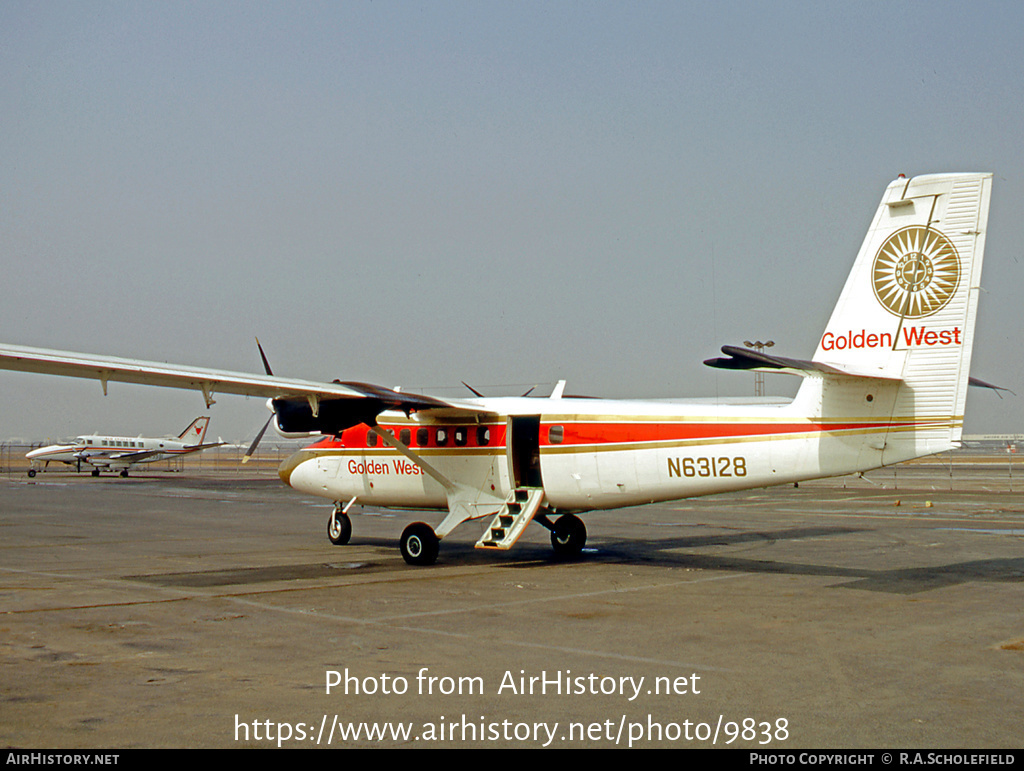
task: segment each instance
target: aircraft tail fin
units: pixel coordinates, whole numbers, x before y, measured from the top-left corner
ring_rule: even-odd
[[[819,343],[813,361],[846,372],[857,372],[864,380],[827,376],[805,379],[799,399],[818,401],[818,413],[825,418],[845,418],[855,414],[887,418],[883,457],[885,464],[949,449],[960,440],[969,374],[992,179],[989,173],[933,174],[895,180],[887,187],[845,286]]]
[[[210,419],[207,415],[195,419],[177,438],[184,442],[193,445],[203,444]]]

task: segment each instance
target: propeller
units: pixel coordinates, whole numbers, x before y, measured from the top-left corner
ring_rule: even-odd
[[[273,373],[258,338],[255,338],[257,345],[265,370],[266,374],[269,376],[273,376]]]
[[[256,450],[266,431],[274,417],[272,413],[257,435],[245,454],[242,459],[243,464],[247,463],[255,453]],[[273,373],[263,349],[257,337],[256,342],[267,376],[273,376]]]
[[[464,381],[459,381],[475,395],[480,398],[484,398],[484,395]],[[535,390],[536,386],[533,386],[520,396],[524,397],[529,396],[532,391]]]
[[[257,447],[274,417],[273,413],[265,423],[259,432],[242,459],[243,464],[247,463],[255,453]]]

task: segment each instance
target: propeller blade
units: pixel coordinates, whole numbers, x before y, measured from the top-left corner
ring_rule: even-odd
[[[273,373],[260,343],[257,336],[256,341],[263,364],[267,375],[269,376],[273,376]]]
[[[247,463],[255,453],[257,447],[274,417],[273,413],[259,432],[255,439],[242,459],[243,464]]]
[[[471,391],[474,395],[478,397],[483,398],[483,394],[478,391],[464,381],[461,381],[464,386]]]

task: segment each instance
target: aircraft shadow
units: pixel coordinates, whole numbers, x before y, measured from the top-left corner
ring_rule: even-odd
[[[803,562],[756,559],[742,556],[701,554],[701,548],[829,537],[862,532],[862,528],[834,527],[806,527],[767,531],[755,531],[650,539],[595,540],[573,564],[608,563],[684,568],[733,573],[816,576],[845,580],[834,587],[908,595],[973,582],[1019,582],[1024,580],[1024,558],[995,558],[934,566],[898,568],[880,570]],[[129,576],[124,578],[160,585],[198,588],[328,578],[391,571],[398,567],[394,559],[357,559],[343,547],[337,547],[328,560],[310,564],[239,568],[233,569]],[[535,543],[521,544],[509,552],[478,551],[470,541],[444,541],[437,567],[481,565],[507,569],[533,569],[564,564],[567,560],[555,556],[549,547]],[[396,538],[353,537],[353,545],[377,547],[396,552]],[[408,568],[428,571],[432,568]]]
[[[831,537],[860,532],[865,528],[831,527],[807,527],[768,531],[757,531],[650,539],[600,540],[593,543],[594,548],[585,552],[576,562],[610,562],[742,573],[815,576],[849,579],[835,587],[909,595],[970,582],[1024,582],[1024,558],[997,558],[923,567],[894,568],[881,570],[801,562],[757,559],[731,555],[712,555],[698,553],[701,548],[751,543]],[[541,547],[532,544],[520,552],[518,561],[509,566],[526,568],[540,563],[551,564],[563,561]],[[445,561],[464,559],[459,549],[452,549],[450,554],[444,553]]]

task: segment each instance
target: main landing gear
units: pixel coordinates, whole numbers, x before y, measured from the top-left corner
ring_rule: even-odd
[[[423,566],[435,564],[439,550],[439,540],[433,529],[428,524],[421,522],[416,522],[405,528],[401,537],[400,550],[405,561],[411,565]]]
[[[572,514],[565,514],[560,517],[550,526],[552,547],[558,556],[566,558],[574,558],[579,556],[586,543],[587,535],[586,528],[582,520]]]
[[[409,525],[403,532],[400,543],[400,551],[407,564],[422,566],[433,564],[437,558],[439,550],[439,539],[432,528],[425,523],[419,522]],[[352,534],[352,524],[348,515],[342,511],[340,506],[336,506],[327,522],[327,535],[332,544],[340,546],[348,544]]]
[[[586,527],[581,519],[571,514],[564,514],[552,523],[543,513],[535,517],[535,521],[551,530],[551,544],[557,556],[570,559],[578,557],[586,544],[587,536]],[[407,564],[417,566],[428,566],[434,564],[438,558],[440,540],[431,526],[422,522],[417,522],[405,527],[400,540],[400,551]],[[351,519],[337,504],[326,524],[328,537],[333,545],[345,545],[349,543],[352,533]]]

